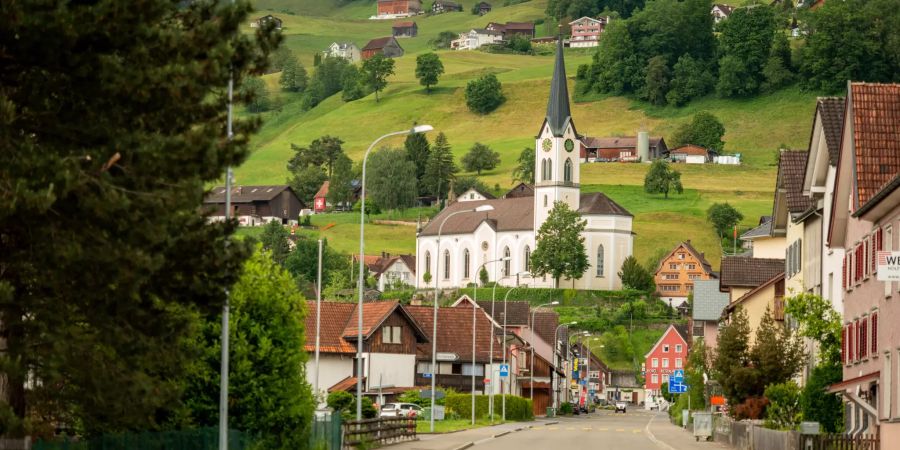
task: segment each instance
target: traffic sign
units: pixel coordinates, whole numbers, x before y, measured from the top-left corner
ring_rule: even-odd
[[[501,364],[499,367],[499,376],[503,378],[508,378],[509,376],[509,365],[507,364]]]
[[[688,386],[685,384],[680,383],[676,383],[669,386],[669,392],[673,394],[682,393],[686,393],[687,391]]]
[[[432,376],[432,374],[430,373],[424,373],[422,374],[424,378],[431,378]]]
[[[684,370],[682,369],[678,369],[673,372],[672,378],[679,379],[683,379],[684,377]]]

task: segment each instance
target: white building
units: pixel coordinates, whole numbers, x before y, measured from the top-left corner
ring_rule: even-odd
[[[334,42],[322,53],[327,57],[337,57],[346,59],[352,63],[358,62],[361,58],[360,50],[353,42],[344,42],[342,43]]]
[[[396,287],[409,286],[415,287],[416,283],[415,270],[416,267],[414,255],[397,255],[386,259],[381,265],[379,272],[374,274],[377,278],[378,282],[378,290],[384,292]]]
[[[601,193],[582,194],[580,188],[579,148],[581,136],[577,133],[570,112],[561,41],[559,42],[547,113],[535,142],[535,178],[534,196],[527,197],[462,201],[452,204],[439,213],[419,234],[417,240],[417,275],[420,287],[432,285],[424,281],[426,273],[443,287],[460,287],[476,281],[480,267],[486,262],[508,257],[505,262],[490,264],[486,267],[490,279],[505,285],[529,284],[535,286],[552,287],[554,281],[549,277],[532,278],[521,274],[530,269],[530,254],[536,247],[535,236],[556,202],[566,203],[570,209],[579,213],[586,224],[583,236],[589,262],[589,269],[578,280],[560,280],[560,286],[596,290],[613,290],[622,288],[618,273],[625,258],[631,255],[633,247],[632,214]],[[485,212],[472,212],[478,206],[490,206],[493,210]]]
[[[723,20],[727,19],[731,14],[735,8],[726,4],[714,4],[711,10],[711,15],[713,16],[714,22],[717,24]]]
[[[479,48],[484,45],[491,44],[496,44],[501,42],[503,38],[502,32],[483,29],[473,29],[471,30],[460,34],[458,39],[451,41],[451,49],[458,50],[474,50]]]

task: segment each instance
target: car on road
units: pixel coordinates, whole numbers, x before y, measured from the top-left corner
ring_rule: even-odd
[[[626,413],[627,405],[625,402],[621,401],[617,401],[615,404],[615,413],[617,413],[621,411],[623,414]]]
[[[422,408],[418,405],[410,403],[387,403],[381,408],[380,417],[418,417],[422,412]]]

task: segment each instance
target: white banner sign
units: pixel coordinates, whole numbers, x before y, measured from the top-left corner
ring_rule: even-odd
[[[879,251],[877,254],[877,281],[900,281],[900,252],[895,252]]]

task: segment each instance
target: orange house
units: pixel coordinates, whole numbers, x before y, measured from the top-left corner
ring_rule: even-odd
[[[655,281],[657,288],[657,292],[662,300],[666,302],[671,302],[672,306],[680,306],[687,301],[688,296],[693,292],[694,280],[707,280],[717,278],[704,254],[695,249],[689,240],[677,245],[666,257],[662,259],[655,273]]]

